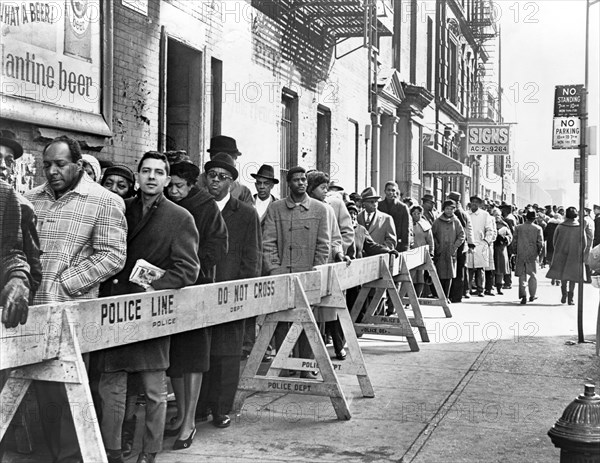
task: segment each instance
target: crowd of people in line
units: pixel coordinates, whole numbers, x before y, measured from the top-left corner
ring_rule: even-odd
[[[2,321],[8,329],[27,322],[28,304],[44,304],[185,287],[193,285],[312,270],[313,266],[387,253],[396,254],[427,245],[445,294],[437,295],[429,272],[417,269],[410,272],[418,297],[444,297],[454,304],[471,297],[495,296],[512,287],[512,273],[518,276],[520,304],[536,300],[538,267],[549,266],[548,278],[561,287],[561,303],[573,304],[573,286],[582,271],[576,208],[529,205],[521,211],[510,205],[471,196],[465,211],[459,192],[450,192],[438,212],[434,196],[426,194],[418,201],[403,197],[396,182],[386,182],[382,198],[373,186],[350,194],[323,172],[296,166],[286,172],[288,191],[282,200],[271,194],[278,181],[272,166],[264,164],[254,174],[256,194],[238,181],[237,159],[241,154],[233,137],[216,136],[210,142],[210,159],[201,169],[182,151],[144,152],[137,166],[137,175],[126,165],[111,165],[103,169],[95,157],[82,153],[78,142],[64,135],[49,142],[43,150],[42,164],[46,182],[21,196],[9,186],[15,162],[24,152],[11,131],[0,132],[0,225],[2,236],[0,272]],[[112,348],[89,355],[89,374],[108,461],[120,462],[132,453],[136,402],[142,394],[146,404],[142,448],[137,463],[153,462],[163,446],[163,436],[176,436],[174,450],[192,446],[198,420],[209,419],[219,428],[227,428],[239,379],[240,363],[252,350],[258,327],[255,317]],[[36,395],[41,411],[50,406],[59,412],[54,419],[41,421],[53,462],[82,461],[65,389],[60,383],[36,381]],[[315,309],[315,319],[321,324],[325,342],[332,342],[337,360],[345,360],[344,337],[338,320],[330,311]],[[587,212],[584,244],[586,256],[600,241],[600,206],[594,206],[595,219]],[[144,284],[131,278],[140,259],[162,269],[161,276]],[[175,394],[177,415],[167,421],[167,377]],[[274,350],[280,346],[288,330],[281,323],[273,335]],[[307,338],[300,336],[297,356],[311,357]],[[356,299],[357,288],[346,291],[350,308]],[[382,307],[387,316],[394,316],[395,306]],[[314,378],[315,372],[288,372]]]

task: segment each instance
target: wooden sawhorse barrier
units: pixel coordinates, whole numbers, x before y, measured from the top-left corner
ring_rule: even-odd
[[[303,379],[297,383],[287,382],[291,393],[318,395],[330,397],[338,419],[350,419],[350,413],[347,402],[321,337],[310,304],[330,304],[332,293],[320,286],[330,278],[322,275],[330,270],[325,268],[318,271],[226,282],[174,290],[132,294],[107,298],[31,307],[27,324],[9,330],[0,324],[0,370],[11,369],[9,377],[0,394],[0,441],[2,440],[12,419],[28,388],[33,380],[44,380],[64,383],[70,404],[78,407],[71,409],[84,462],[96,463],[107,461],[96,414],[93,404],[82,354],[255,316],[266,316],[269,322],[280,321],[291,322],[291,328],[287,334],[288,344],[293,345],[302,330],[307,333],[312,353],[321,373],[321,379]],[[260,338],[251,353],[250,365],[260,361],[269,343]],[[361,383],[370,385],[357,342],[353,349],[353,358],[362,360]],[[358,268],[366,264],[357,261],[354,265]]]
[[[378,278],[383,268],[387,268],[385,258],[381,256],[357,260],[348,265],[344,263],[332,264],[316,267],[321,277],[320,285],[317,291],[311,290],[315,287],[307,278],[310,274],[297,274],[302,286],[307,288],[306,299],[297,301],[300,305],[318,306],[322,309],[334,311],[340,323],[347,346],[347,358],[343,361],[331,359],[327,353],[325,357],[316,357],[312,359],[289,357],[303,328],[297,323],[292,326],[265,375],[258,375],[260,363],[278,323],[291,321],[285,312],[267,315],[256,340],[256,348],[251,355],[242,374],[234,406],[236,410],[240,410],[246,397],[254,392],[277,390],[283,392],[309,384],[307,379],[282,379],[279,375],[283,369],[303,372],[320,371],[324,378],[329,372],[329,364],[333,366],[335,373],[356,376],[363,396],[371,398],[375,395],[347,306],[344,290]],[[316,331],[308,341],[325,346],[320,333]]]
[[[446,318],[451,318],[452,314],[447,299],[444,295],[443,289],[434,264],[426,246],[423,246],[401,254],[405,257],[405,262],[408,270],[426,270],[431,277],[433,285],[438,296],[437,298],[417,298],[418,305],[438,306],[442,307],[444,314]],[[395,281],[401,281],[405,284],[404,272],[400,271],[394,266],[392,271],[396,276],[394,277]],[[402,299],[402,304],[414,305],[408,294],[400,289],[399,293]],[[393,264],[397,265],[399,262],[397,261]]]
[[[411,351],[418,351],[419,347],[413,332],[412,327],[417,328],[422,342],[429,342],[429,337],[421,312],[420,303],[425,300],[417,297],[410,275],[410,269],[425,269],[429,271],[438,294],[444,295],[435,268],[429,256],[427,248],[424,246],[402,253],[387,266],[383,265],[381,269],[381,279],[363,284],[351,311],[351,315],[356,331],[361,334],[370,334],[400,336],[406,337]],[[378,313],[378,309],[385,295],[388,297],[396,312],[396,316],[383,316]],[[434,304],[442,306],[447,317],[452,316],[446,300],[443,296],[438,300],[430,299]],[[404,303],[412,310],[413,316],[408,315]],[[360,323],[358,321],[366,303],[367,305]],[[399,282],[399,288],[395,287]],[[371,300],[367,303],[371,295]]]

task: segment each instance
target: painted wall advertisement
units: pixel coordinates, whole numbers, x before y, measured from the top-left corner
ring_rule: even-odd
[[[22,2],[0,1],[0,49],[1,55],[0,92],[3,104],[18,104],[19,100],[36,102],[89,113],[101,114],[101,15],[100,0],[63,0],[43,2]],[[17,97],[17,102],[13,99],[4,96]]]

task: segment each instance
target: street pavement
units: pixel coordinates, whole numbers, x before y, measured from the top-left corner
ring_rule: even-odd
[[[161,463],[230,462],[260,461],[265,462],[400,462],[404,463],[471,462],[559,462],[559,452],[546,434],[569,403],[583,391],[585,383],[594,383],[600,387],[600,360],[592,343],[577,343],[577,307],[560,304],[560,289],[540,277],[538,300],[520,306],[515,285],[502,296],[474,298],[450,306],[454,317],[445,319],[441,307],[422,306],[430,343],[419,342],[420,352],[411,352],[403,338],[387,336],[364,336],[359,340],[376,397],[363,399],[355,377],[339,376],[353,416],[349,421],[338,421],[328,398],[275,393],[258,393],[248,398],[240,414],[232,418],[232,427],[218,430],[208,422],[197,423],[198,432],[191,447],[185,450],[171,451],[174,438],[165,439],[164,450],[156,460]],[[585,285],[584,330],[587,340],[594,340],[598,308],[599,290]],[[13,463],[45,462],[43,448],[35,454],[26,456],[8,452],[4,460]],[[134,454],[127,462],[135,462],[142,435],[138,432]],[[138,421],[143,417],[143,407],[139,407]]]

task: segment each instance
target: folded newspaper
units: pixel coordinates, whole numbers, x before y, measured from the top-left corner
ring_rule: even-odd
[[[150,263],[143,259],[138,259],[129,278],[129,281],[139,285],[146,289],[150,286],[152,282],[160,278],[165,274],[165,270]]]

